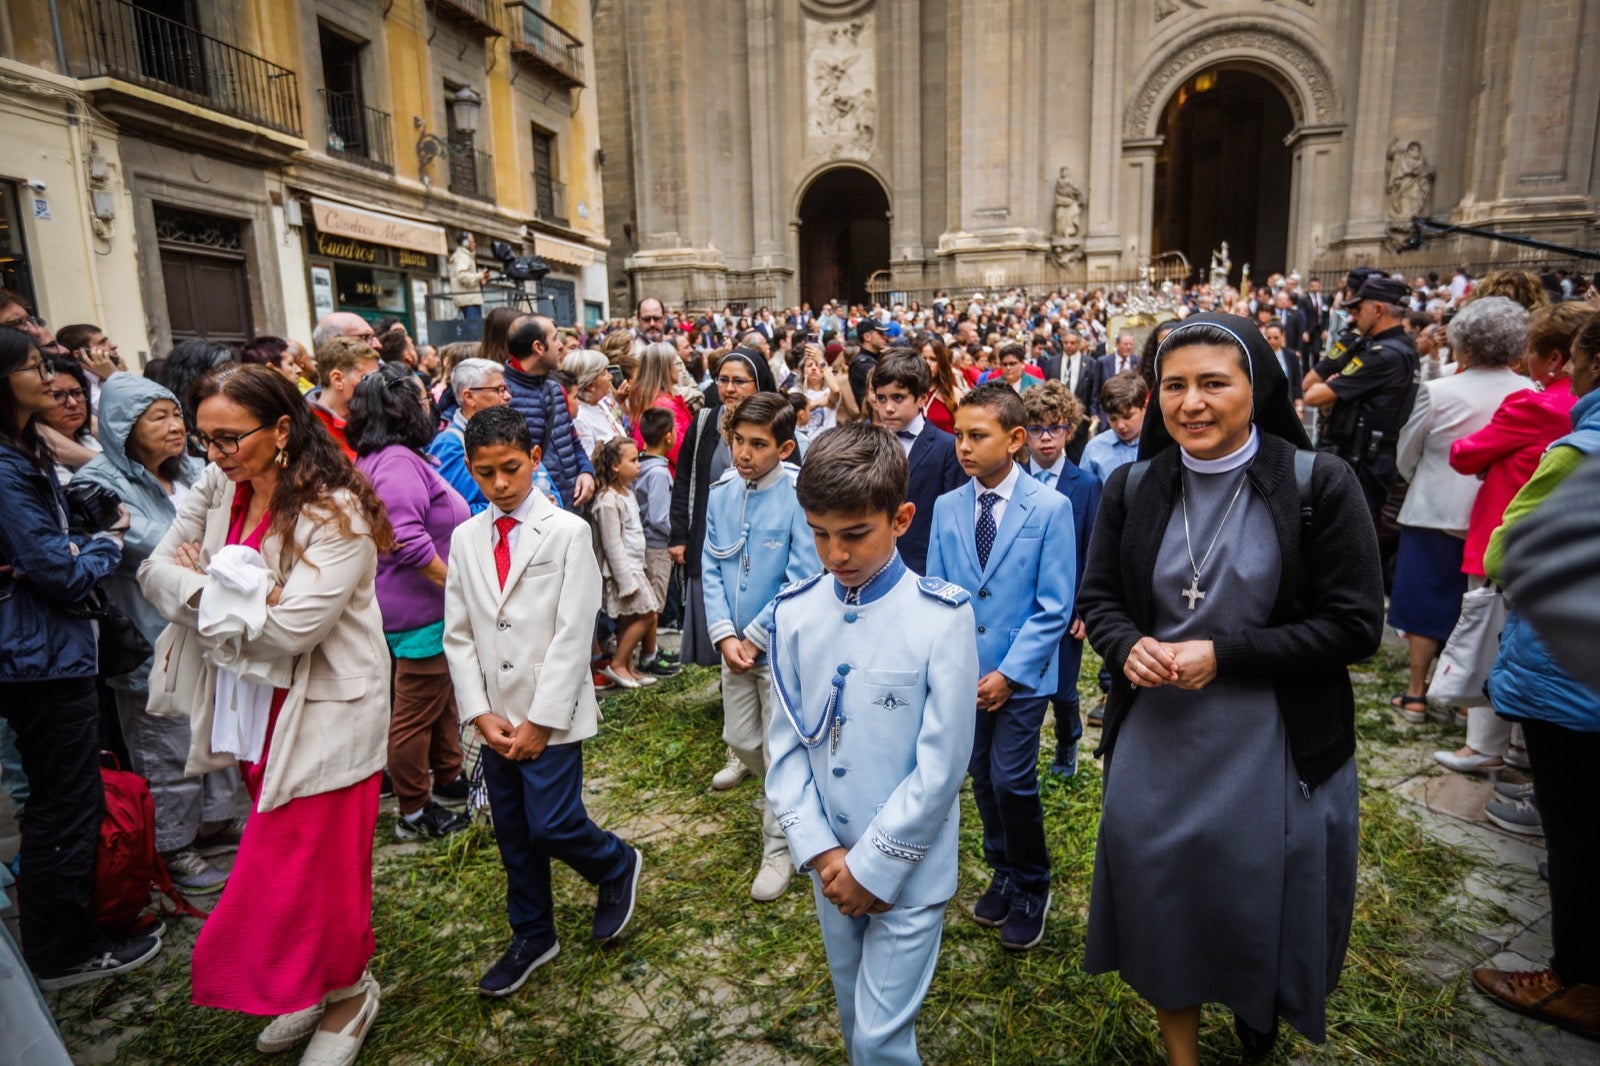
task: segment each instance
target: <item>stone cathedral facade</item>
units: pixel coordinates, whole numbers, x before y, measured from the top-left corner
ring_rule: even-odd
[[[1210,253],[1227,240],[1235,271],[1314,270],[1364,259],[1405,263],[1396,251],[1414,214],[1589,247],[1600,243],[1600,0],[597,0],[593,23],[613,306],[647,294],[694,305],[734,300],[784,305],[884,291],[912,293],[1070,279],[1118,281],[1151,266],[1204,273]],[[1412,263],[1494,258],[1495,247],[1448,237],[1410,255]]]

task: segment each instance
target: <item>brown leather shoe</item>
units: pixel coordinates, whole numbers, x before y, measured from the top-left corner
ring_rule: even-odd
[[[1588,984],[1565,985],[1553,970],[1529,971],[1504,971],[1481,966],[1472,972],[1472,982],[1479,990],[1510,1010],[1553,1025],[1588,1039],[1600,1040],[1600,986]]]

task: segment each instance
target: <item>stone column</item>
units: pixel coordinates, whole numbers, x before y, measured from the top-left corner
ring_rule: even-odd
[[[1344,165],[1344,145],[1346,129],[1343,125],[1299,126],[1285,140],[1292,153],[1289,224],[1286,263],[1291,270],[1308,271],[1327,246],[1339,219],[1339,184]]]
[[[1120,21],[1136,7],[1116,0],[1094,0],[1091,63],[1091,108],[1089,172],[1086,189],[1088,214],[1085,249],[1091,274],[1131,273],[1138,261],[1125,261],[1124,219],[1120,195],[1128,174],[1121,146],[1121,121],[1124,105],[1123,53]],[[1142,229],[1129,231],[1141,233],[1140,245],[1148,245],[1150,234],[1148,221],[1153,197],[1153,171],[1154,149],[1150,147],[1142,212],[1146,220]]]
[[[1400,18],[1402,7],[1400,0],[1368,0],[1360,19],[1352,28],[1359,27],[1359,69],[1349,103],[1354,122],[1349,195],[1342,243],[1379,251],[1388,235],[1385,216],[1386,152],[1392,133],[1392,84],[1401,41]]]
[[[1120,177],[1116,199],[1123,211],[1112,239],[1102,238],[1104,248],[1087,253],[1090,277],[1132,276],[1143,259],[1153,260],[1164,250],[1153,246],[1153,218],[1155,171],[1158,152],[1164,140],[1161,136],[1122,140]]]

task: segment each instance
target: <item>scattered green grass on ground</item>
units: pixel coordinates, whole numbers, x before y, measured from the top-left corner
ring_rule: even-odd
[[[376,974],[383,987],[383,1006],[361,1058],[366,1063],[842,1063],[833,997],[807,882],[802,878],[775,904],[756,904],[747,893],[760,856],[753,784],[716,795],[706,785],[724,757],[714,672],[689,669],[677,680],[608,701],[600,737],[586,746],[588,800],[598,821],[640,843],[645,859],[638,913],[621,941],[599,948],[587,936],[593,891],[564,866],[555,875],[561,953],[512,998],[493,1002],[474,995],[475,982],[505,944],[504,875],[492,838],[481,828],[436,844],[395,846],[389,813],[380,822],[375,882]],[[973,924],[966,912],[987,882],[970,791],[963,799],[961,885],[949,911],[939,967],[919,1022],[920,1046],[930,1064],[1157,1063],[1164,1061],[1152,1011],[1118,978],[1085,974],[1082,958],[1101,784],[1097,763],[1085,753],[1076,779],[1043,778],[1043,797],[1055,871],[1055,900],[1045,942],[1028,954],[1004,953],[994,931]],[[1391,793],[1363,789],[1359,902],[1344,979],[1329,1003],[1329,1043],[1319,1050],[1295,1036],[1281,1044],[1277,1061],[1433,1064],[1479,1054],[1457,981],[1441,985],[1420,964],[1442,943],[1461,940],[1443,905],[1471,870],[1470,859],[1424,834]],[[263,1020],[192,1007],[187,1000],[192,921],[171,932],[159,966],[59,997],[54,1004],[70,1047],[78,1051],[128,1032],[115,1061],[133,1063],[293,1062],[298,1051],[263,1058],[252,1047]],[[1386,743],[1393,719],[1375,701],[1393,690],[1402,663],[1387,651],[1361,669],[1361,744]],[[1228,1013],[1208,1008],[1201,1033],[1205,1062],[1234,1062],[1238,1054]],[[1093,660],[1084,670],[1086,702],[1095,698]]]

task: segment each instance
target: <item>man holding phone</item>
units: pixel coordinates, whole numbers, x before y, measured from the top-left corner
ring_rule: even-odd
[[[73,324],[61,328],[56,334],[56,340],[85,370],[89,382],[91,410],[98,410],[101,384],[114,373],[127,369],[118,352],[118,346],[95,324]]]

